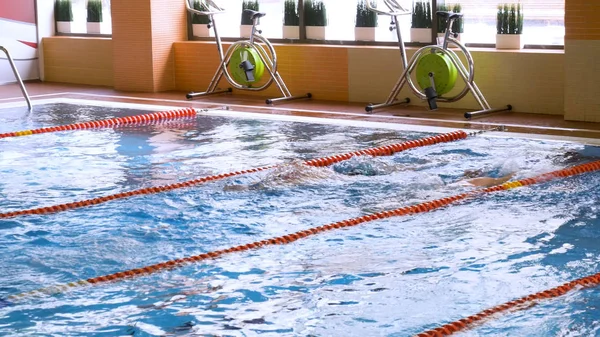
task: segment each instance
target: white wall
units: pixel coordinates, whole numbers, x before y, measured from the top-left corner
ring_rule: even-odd
[[[39,58],[39,77],[43,82],[44,78],[43,50],[42,39],[45,37],[53,36],[55,34],[54,11],[54,0],[36,0],[37,12],[36,14],[38,35],[38,49],[40,57]]]
[[[20,7],[18,3],[4,0],[0,2],[0,41],[0,45],[7,49],[22,79],[39,79],[38,59],[39,57],[38,48],[39,42],[37,38],[37,32],[36,25],[33,21],[33,5],[35,0],[26,0],[32,2],[27,5]],[[0,83],[8,83],[15,82],[16,78],[5,53],[0,53]]]

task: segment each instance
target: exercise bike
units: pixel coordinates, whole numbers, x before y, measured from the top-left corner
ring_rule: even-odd
[[[249,15],[253,23],[250,38],[234,42],[224,53],[220,36],[219,36],[214,16],[226,12],[212,0],[203,0],[202,2],[206,11],[199,11],[190,6],[189,0],[184,0],[187,10],[193,14],[209,16],[208,28],[213,28],[218,52],[221,62],[206,91],[202,92],[191,92],[186,95],[187,99],[214,94],[232,92],[232,88],[222,89],[216,88],[223,76],[231,86],[240,90],[259,91],[268,88],[274,81],[283,97],[266,99],[266,104],[273,104],[277,102],[313,97],[310,93],[300,96],[293,96],[282,79],[277,69],[277,55],[272,45],[267,38],[260,35],[261,31],[257,29],[260,17],[265,17],[265,13],[245,9],[243,15]],[[265,74],[265,70],[271,76],[264,83],[260,84],[261,77]]]
[[[428,45],[417,50],[408,63],[407,56],[399,25],[398,16],[412,14],[409,10],[405,9],[395,0],[383,0],[389,11],[380,10],[373,6],[370,1],[366,2],[368,9],[378,14],[391,16],[391,25],[390,30],[396,30],[403,68],[403,72],[384,103],[367,105],[365,109],[367,113],[371,113],[376,109],[402,104],[410,103],[410,97],[403,100],[397,100],[398,94],[406,83],[416,96],[427,101],[430,110],[437,110],[437,102],[455,102],[464,97],[468,92],[472,92],[482,110],[464,113],[466,119],[496,112],[513,110],[511,104],[501,108],[492,109],[474,81],[474,62],[472,56],[463,44],[455,38],[459,35],[451,31],[455,20],[462,17],[462,13],[458,13],[438,11],[436,15],[445,20],[447,29],[440,45]],[[443,97],[454,88],[458,74],[464,80],[465,86],[462,91],[451,97]],[[449,44],[456,46],[464,54],[467,64],[466,67],[455,52],[448,48]],[[414,70],[417,82],[421,90],[417,88],[411,76]]]

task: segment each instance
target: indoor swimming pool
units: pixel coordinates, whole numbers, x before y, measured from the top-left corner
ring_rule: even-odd
[[[306,237],[295,242],[239,252],[135,278],[78,287],[47,295],[8,300],[10,296],[52,286],[119,272],[289,234],[330,223],[469,192],[477,188],[467,182],[469,177],[480,176],[518,180],[600,159],[600,149],[593,145],[561,139],[532,139],[505,132],[490,132],[460,140],[409,149],[389,156],[359,156],[325,167],[305,166],[302,161],[398,143],[456,130],[452,129],[218,110],[199,111],[197,117],[104,128],[55,132],[0,139],[0,213],[57,205],[214,175],[273,165],[278,167],[163,192],[141,195],[49,214],[17,216],[0,220],[0,335],[83,336],[411,336],[523,296],[552,288],[574,279],[597,273],[600,260],[600,221],[598,217],[600,171],[484,195],[424,213],[382,219]],[[529,309],[504,313],[460,334],[464,336],[591,336],[600,334],[600,290],[592,287],[541,302]],[[32,112],[21,106],[0,106],[0,133],[34,129],[174,109],[170,107],[62,99],[37,102]]]

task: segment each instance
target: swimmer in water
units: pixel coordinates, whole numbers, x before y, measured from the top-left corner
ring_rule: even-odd
[[[271,171],[259,182],[247,185],[228,185],[224,187],[224,191],[240,191],[266,189],[282,186],[305,184],[315,181],[319,181],[330,177],[335,174],[335,173],[328,168],[316,167],[307,165],[301,160],[294,160],[290,162],[276,167]]]
[[[495,178],[487,176],[480,176],[483,174],[482,170],[468,170],[463,174],[463,178],[457,182],[478,187],[490,187],[503,184],[511,179],[515,174],[514,172],[505,175],[501,177]]]
[[[368,158],[356,157],[356,159],[351,159],[334,166],[333,169],[306,165],[304,161],[300,160],[294,160],[290,162],[276,167],[257,183],[249,184],[228,185],[224,187],[224,191],[241,191],[267,189],[285,186],[305,184],[322,180],[337,175],[338,177],[360,175],[368,176],[389,174],[395,171],[402,171],[411,169],[403,165],[402,169],[395,168],[384,162],[374,162],[372,158]],[[467,170],[459,180],[451,185],[458,184],[465,186],[482,187],[489,187],[502,184],[510,180],[515,174],[514,172],[499,177],[495,177],[484,175],[484,170]]]

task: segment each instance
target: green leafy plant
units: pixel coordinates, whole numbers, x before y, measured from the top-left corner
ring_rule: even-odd
[[[356,14],[355,27],[377,27],[378,18],[376,13],[368,9],[366,1],[371,1],[371,5],[375,8],[375,2],[368,0],[359,0],[357,4],[357,10]]]
[[[413,3],[412,20],[411,28],[432,28],[432,18],[430,2],[428,1],[417,1]]]
[[[523,30],[523,24],[524,18],[522,5],[519,3],[513,3],[511,4],[504,4],[498,5],[497,18],[497,34],[522,34]]]
[[[192,24],[209,24],[210,22],[210,18],[206,15],[192,14]],[[193,3],[193,9],[200,11],[208,11],[208,9],[206,6],[202,1],[198,0],[194,0]]]
[[[439,33],[443,33],[445,32],[447,27],[447,23],[446,19],[441,17],[437,16],[437,32]],[[437,10],[437,11],[442,12],[447,12],[449,9],[447,5],[445,4],[439,4]]]
[[[296,0],[285,0],[284,5],[284,25],[287,26],[299,26],[298,4]]]
[[[455,13],[460,13],[463,7],[459,4],[456,4],[451,7],[445,4],[440,4],[438,7],[438,11],[446,12],[451,11]],[[464,33],[464,25],[462,17],[454,20],[452,27],[452,32],[457,33]],[[447,20],[438,16],[437,18],[438,24],[438,33],[445,33],[447,26]]]
[[[87,8],[87,22],[94,22],[98,23],[103,21],[102,12],[103,5],[101,0],[88,0],[86,10]]]
[[[327,16],[325,4],[319,0],[305,0],[304,5],[304,20],[306,26],[313,26],[322,27],[327,26]]]
[[[54,4],[54,11],[55,19],[56,21],[67,22],[73,21],[72,5],[71,0],[56,0]]]
[[[464,33],[464,26],[463,17],[456,18],[452,26],[452,31],[456,33]],[[457,13],[461,13],[462,9],[461,5],[457,3],[458,4],[454,4],[452,8],[452,12]]]
[[[249,10],[259,11],[259,4],[258,0],[244,0],[242,3],[242,7],[241,24],[244,25],[252,25],[253,23],[251,19],[250,15],[249,15],[243,11],[246,9],[251,9]]]

